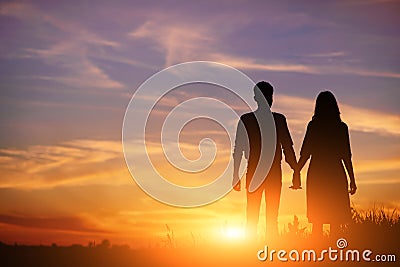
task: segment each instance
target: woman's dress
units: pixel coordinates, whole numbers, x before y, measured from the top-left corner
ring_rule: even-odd
[[[307,216],[310,223],[337,223],[339,224],[348,222],[351,218],[350,203],[348,189],[348,183],[346,173],[343,165],[342,160],[346,158],[351,158],[351,152],[347,125],[340,121],[313,119],[308,125],[301,151],[301,156],[307,157],[311,156],[311,159],[307,174],[306,190],[307,200]]]

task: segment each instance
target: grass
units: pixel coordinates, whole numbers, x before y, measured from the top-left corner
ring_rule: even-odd
[[[375,207],[371,209],[366,211],[359,211],[353,208],[352,211],[352,218],[355,225],[360,226],[366,225],[381,228],[391,229],[399,227],[400,215],[395,208],[393,211],[386,210],[384,207],[378,208]]]
[[[296,215],[285,231],[275,241],[261,242],[230,242],[201,245],[192,233],[192,243],[187,247],[178,247],[173,228],[166,224],[165,244],[162,248],[131,249],[127,246],[117,246],[106,240],[96,245],[60,247],[55,244],[51,246],[38,246],[8,245],[0,242],[0,248],[1,266],[128,266],[261,266],[280,266],[285,263],[294,266],[397,266],[396,263],[350,262],[286,262],[270,261],[260,262],[257,258],[257,251],[261,249],[266,245],[271,249],[279,250],[283,249],[287,251],[294,249],[301,251],[305,249],[314,249],[319,252],[330,247],[337,248],[336,242],[337,238],[331,238],[327,237],[317,240],[311,237],[300,224]],[[342,228],[341,237],[346,238],[350,249],[369,249],[376,253],[396,255],[397,263],[400,259],[399,249],[400,245],[400,215],[396,210],[390,211],[382,207],[363,211],[353,209],[353,222]]]
[[[390,249],[393,251],[397,251],[400,246],[400,215],[397,210],[388,210],[383,207],[378,208],[374,207],[375,208],[363,211],[352,209],[352,217],[353,221],[345,231],[351,238],[361,246],[368,246],[375,247],[379,250],[382,250],[383,248]]]

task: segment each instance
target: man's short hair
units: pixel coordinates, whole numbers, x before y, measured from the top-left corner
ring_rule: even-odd
[[[273,86],[269,83],[265,81],[260,81],[255,85],[254,90],[256,90],[257,86],[266,99],[268,99],[272,97],[274,91]]]
[[[254,87],[254,94],[257,98],[257,94],[258,96],[260,91],[268,103],[270,107],[272,104],[272,99],[274,90],[272,85],[269,83],[265,81],[260,81],[262,82],[258,82]],[[256,89],[258,88],[259,90]]]

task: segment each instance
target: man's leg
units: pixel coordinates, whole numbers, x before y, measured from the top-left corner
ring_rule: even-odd
[[[278,236],[278,215],[282,185],[280,181],[277,181],[272,183],[268,183],[265,188],[266,215],[266,234],[267,238],[271,238]]]
[[[247,219],[246,230],[246,234],[247,238],[252,239],[256,239],[257,237],[257,229],[259,218],[259,214],[262,195],[263,190],[260,186],[256,191],[251,193],[247,190],[247,204],[246,215]]]

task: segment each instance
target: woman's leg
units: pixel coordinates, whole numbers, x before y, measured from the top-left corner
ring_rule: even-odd
[[[318,238],[322,238],[323,234],[323,224],[318,222],[314,222],[312,226],[312,236]]]
[[[331,223],[330,226],[330,237],[333,238],[337,238],[339,237],[340,229],[340,224],[335,223]]]

